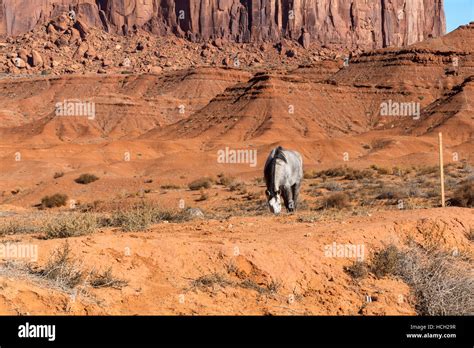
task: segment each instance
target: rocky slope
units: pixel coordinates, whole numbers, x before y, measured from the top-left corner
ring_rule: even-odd
[[[441,36],[445,30],[445,20],[442,0],[384,0],[380,1],[344,0],[240,0],[199,0],[193,1],[171,0],[120,0],[116,1],[104,0],[40,0],[33,3],[26,0],[0,0],[0,35],[16,35],[23,33],[65,11],[73,9],[88,25],[98,27],[110,32],[126,34],[138,27],[142,27],[158,35],[174,34],[196,41],[218,38],[232,41],[243,42],[267,40],[276,41],[284,37],[299,40],[305,45],[312,41],[322,44],[331,45],[356,46],[372,48],[394,45],[399,46],[421,41],[431,36]]]

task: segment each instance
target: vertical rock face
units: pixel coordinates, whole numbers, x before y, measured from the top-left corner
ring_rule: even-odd
[[[75,9],[78,14],[89,25],[101,27],[105,30],[125,34],[134,26],[145,28],[158,35],[173,34],[186,37],[194,41],[220,38],[231,41],[241,42],[276,41],[283,37],[295,39],[301,38],[303,31],[308,34],[306,40],[320,44],[372,48],[406,45],[434,36],[439,36],[445,33],[445,19],[443,5],[443,0],[34,0],[0,0],[0,35],[15,35],[29,30],[35,25],[70,8]]]

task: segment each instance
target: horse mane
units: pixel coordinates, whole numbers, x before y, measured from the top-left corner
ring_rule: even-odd
[[[270,169],[269,178],[269,184],[270,184],[268,188],[271,193],[274,194],[275,192],[274,193],[275,181],[274,183],[276,166],[277,159],[281,159],[282,160],[286,163],[288,163],[288,161],[285,155],[281,146],[278,146],[275,150],[275,151],[274,155],[269,164],[269,168],[266,169]]]

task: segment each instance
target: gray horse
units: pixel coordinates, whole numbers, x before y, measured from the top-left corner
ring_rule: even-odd
[[[296,210],[300,187],[303,176],[303,163],[301,155],[297,151],[285,150],[280,146],[272,150],[266,162],[264,170],[264,176],[267,188],[266,193],[269,206],[272,213],[277,214],[281,213],[281,197],[283,197],[284,204],[288,212],[293,212]]]

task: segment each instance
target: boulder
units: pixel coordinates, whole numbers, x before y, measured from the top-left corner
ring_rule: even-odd
[[[30,62],[32,67],[43,67],[44,63],[43,57],[42,56],[38,51],[34,50],[33,49],[30,58]]]

